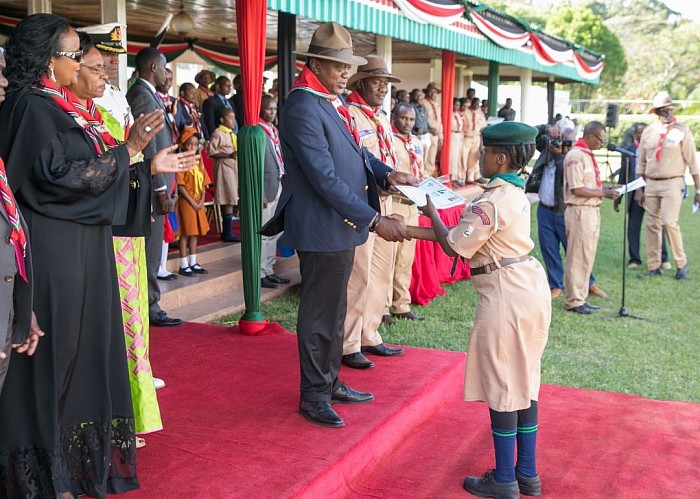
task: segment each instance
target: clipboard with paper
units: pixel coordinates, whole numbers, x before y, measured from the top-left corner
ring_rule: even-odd
[[[412,186],[396,185],[398,190],[418,206],[426,206],[426,195],[430,195],[432,201],[437,209],[444,209],[463,204],[466,202],[464,198],[442,184],[437,179],[430,177],[423,181],[417,186]]]

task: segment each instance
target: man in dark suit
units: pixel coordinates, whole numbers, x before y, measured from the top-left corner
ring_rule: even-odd
[[[173,144],[172,129],[169,122],[170,118],[161,100],[156,93],[156,88],[164,84],[167,77],[165,56],[157,49],[149,47],[140,51],[136,58],[136,68],[140,76],[127,93],[126,97],[134,117],[160,109],[164,112],[166,125],[148,144],[143,150],[144,160],[148,165],[158,151]],[[178,197],[174,188],[174,174],[157,174],[153,176],[152,214],[154,221],[151,225],[151,235],[146,237],[146,253],[149,295],[149,317],[151,326],[177,326],[183,323],[182,319],[171,318],[159,307],[160,291],[157,275],[161,258],[165,215],[173,211]]]
[[[217,110],[221,107],[225,107],[233,110],[237,115],[237,111],[226,97],[231,93],[231,82],[229,78],[224,76],[220,76],[215,80],[214,95],[202,103],[202,111],[201,124],[204,131],[205,137],[208,140],[218,125],[217,116]],[[237,133],[237,126],[234,132]]]
[[[0,392],[3,386],[9,365],[11,350],[32,356],[40,338],[44,334],[38,326],[32,310],[32,273],[30,243],[26,241],[22,250],[16,251],[15,246],[19,238],[19,230],[23,233],[26,240],[27,228],[19,212],[13,195],[7,184],[4,163],[0,158],[0,182],[4,182],[0,189],[9,200],[2,203],[0,210],[0,239],[6,243],[0,245],[0,273],[5,276],[0,282]],[[4,49],[0,48],[0,106],[5,99],[4,92],[8,84],[7,79],[1,74],[5,67]],[[14,227],[10,220],[10,212],[19,218],[20,227]],[[24,273],[18,273],[18,258],[23,259]]]
[[[300,258],[301,290],[297,327],[301,374],[299,413],[313,423],[328,427],[344,427],[344,421],[331,407],[330,402],[360,403],[373,401],[373,394],[353,390],[338,379],[341,357],[347,301],[347,283],[352,269],[355,247],[365,242],[371,229],[386,240],[399,241],[407,238],[405,226],[400,216],[380,216],[377,183],[387,188],[395,184],[417,184],[415,177],[394,171],[366,151],[360,144],[359,131],[339,95],[345,90],[352,65],[366,64],[366,60],[353,55],[351,36],[346,29],[335,23],[325,23],[315,31],[307,52],[300,53],[307,57],[307,63],[286,100],[280,122],[280,131],[285,168],[284,187],[275,216],[267,227],[284,225],[283,244],[296,249]]]

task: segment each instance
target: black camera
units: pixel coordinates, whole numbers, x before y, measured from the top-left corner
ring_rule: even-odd
[[[573,143],[573,141],[569,140],[563,140],[562,143],[562,147],[572,147]]]
[[[552,138],[550,141],[550,146],[553,148],[560,148],[562,145],[562,141],[558,138]]]

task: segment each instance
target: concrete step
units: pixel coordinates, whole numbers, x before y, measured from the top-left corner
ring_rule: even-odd
[[[208,270],[208,274],[189,277],[179,275],[177,280],[169,281],[159,281],[161,292],[160,305],[170,316],[193,322],[210,322],[224,316],[240,312],[245,310],[243,290],[243,274],[241,268],[241,244],[221,243],[217,242],[201,247],[198,252],[197,262]],[[274,289],[262,289],[261,298],[263,302],[285,293],[290,287],[299,283],[298,259],[295,255],[288,258],[278,258],[275,268],[276,273],[291,280],[289,284],[281,285]],[[177,272],[179,265],[179,256],[174,253],[169,256],[169,270]]]

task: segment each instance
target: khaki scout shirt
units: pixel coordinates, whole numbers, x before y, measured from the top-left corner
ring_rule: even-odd
[[[660,161],[655,158],[659,140],[663,130],[663,125],[658,121],[645,128],[640,139],[640,144],[637,152],[638,156],[636,171],[637,176],[643,175],[647,178],[659,180],[684,176],[687,167],[692,175],[698,174],[700,170],[697,163],[696,156],[695,143],[692,134],[686,125],[677,122],[669,127],[662,149]]]
[[[379,148],[379,139],[377,133],[376,123],[371,119],[358,107],[353,105],[349,105],[349,110],[357,125],[361,142],[373,155],[382,160]],[[392,132],[391,125],[385,112],[381,110],[377,116],[381,122],[384,129],[387,134],[391,148],[395,151],[396,146]],[[394,168],[395,166],[390,156],[384,162],[390,167]]]
[[[425,98],[425,105],[429,126],[436,129],[439,137],[443,137],[443,130],[441,112],[441,107],[439,101],[433,101],[429,98]]]
[[[594,162],[589,154],[581,148],[573,147],[567,154],[564,159],[564,200],[567,205],[592,206],[597,207],[602,204],[602,197],[583,197],[575,195],[571,190],[583,187],[594,189],[598,188],[596,179]]]
[[[479,136],[481,132],[487,125],[486,119],[483,113],[480,109],[473,110],[468,108],[464,113],[465,126],[464,129],[466,137],[470,137]]]
[[[483,187],[484,192],[473,200],[462,212],[459,224],[448,233],[448,242],[455,252],[468,259],[470,267],[475,268],[504,259],[526,256],[534,248],[534,243],[530,237],[530,204],[523,190],[501,179],[497,179]]]

